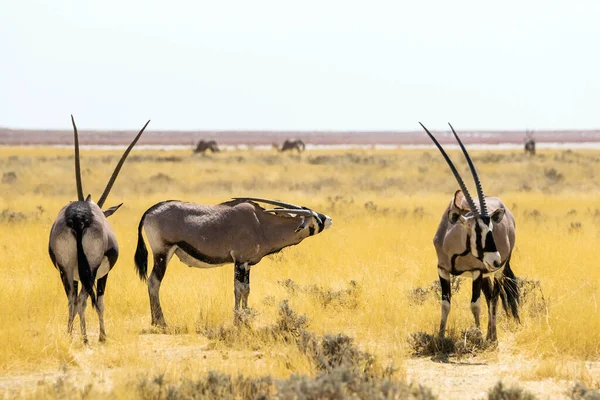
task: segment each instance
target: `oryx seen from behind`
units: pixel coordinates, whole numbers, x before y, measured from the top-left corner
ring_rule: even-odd
[[[68,334],[72,333],[75,314],[79,314],[81,330],[84,343],[87,343],[85,312],[87,296],[91,297],[92,302],[98,313],[100,326],[99,340],[104,341],[106,337],[104,325],[104,294],[108,273],[116,263],[118,256],[118,247],[115,235],[107,220],[122,204],[102,210],[104,204],[126,158],[144,131],[150,120],[142,128],[122,156],[97,203],[93,202],[90,195],[84,199],[80,169],[78,132],[72,115],[71,118],[74,131],[75,163],[75,173],[78,201],[72,201],[61,209],[50,231],[49,246],[49,254],[53,264],[58,269],[68,300],[69,315],[68,320]],[[83,285],[78,295],[78,281]],[[94,290],[96,280],[96,290]]]
[[[152,325],[165,327],[166,325],[159,299],[159,290],[169,262],[174,253],[187,266],[199,268],[210,268],[232,263],[234,267],[235,320],[238,321],[240,306],[246,310],[250,291],[250,269],[264,257],[277,252],[288,246],[296,245],[306,238],[317,234],[332,225],[331,218],[307,208],[273,200],[254,198],[236,198],[230,201],[215,205],[203,205],[172,200],[159,203],[149,208],[143,215],[139,224],[137,249],[135,255],[135,262],[138,274],[143,281],[147,280],[151,311]],[[150,277],[147,279],[148,253],[142,234],[144,229],[153,254],[154,265]],[[260,206],[257,201],[283,208],[266,209]]]
[[[510,266],[511,255],[515,244],[515,221],[511,212],[499,198],[485,196],[475,167],[466,149],[451,125],[449,125],[464,154],[475,182],[478,198],[473,200],[462,178],[443,148],[432,134],[421,124],[444,157],[455,177],[460,187],[445,210],[433,241],[438,260],[438,271],[442,292],[440,335],[444,335],[450,308],[451,293],[450,288],[451,275],[469,275],[473,280],[472,287],[471,310],[474,316],[476,326],[480,328],[480,296],[482,289],[485,296],[488,308],[488,323],[487,340],[497,341],[496,325],[497,303],[500,296],[507,315],[509,311],[518,322],[519,293],[516,278]]]

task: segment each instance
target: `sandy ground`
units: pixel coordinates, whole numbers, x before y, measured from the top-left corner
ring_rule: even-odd
[[[534,394],[540,399],[568,399],[568,392],[575,382],[553,379],[531,380],[523,377],[536,368],[536,362],[513,356],[502,356],[502,347],[498,352],[486,356],[442,362],[434,361],[428,358],[414,358],[405,360],[404,365],[407,381],[421,384],[432,389],[435,394],[444,399],[479,399],[484,398],[488,390],[500,381],[509,386],[516,384]],[[97,371],[94,367],[94,356],[97,349],[90,347],[72,352],[77,366],[51,371],[44,371],[0,377],[0,392],[5,397],[16,397],[27,394],[32,394],[41,385],[55,385],[57,381],[69,382],[82,390],[90,381],[96,391],[110,392],[116,379],[129,376],[132,371],[125,368],[114,368]],[[189,345],[188,335],[162,335],[146,334],[141,336],[140,348],[144,357],[156,364],[166,362],[175,363],[192,358],[204,358],[207,371],[196,371],[200,373],[208,372],[212,365],[227,363],[233,364],[242,359],[253,362],[258,372],[264,364],[263,352],[228,350],[213,350],[209,340],[199,337],[193,338],[194,345]],[[587,363],[588,371],[594,380],[600,379],[600,363]]]
[[[280,143],[289,138],[300,138],[308,144],[321,145],[407,145],[432,144],[426,134],[420,130],[405,132],[383,131],[376,132],[306,131],[302,132],[296,131],[156,131],[150,126],[140,140],[139,145],[177,145],[192,146],[202,139],[215,139],[219,144],[232,145],[270,145],[274,143]],[[74,133],[70,130],[17,130],[0,128],[0,145],[72,145]],[[494,144],[522,144],[526,131],[458,131],[465,143]],[[579,143],[600,142],[600,130],[571,130],[569,131],[535,131],[535,138],[538,143]],[[81,145],[127,145],[137,132],[131,131],[88,131],[83,127],[79,127]],[[441,143],[455,143],[450,131],[434,132]]]

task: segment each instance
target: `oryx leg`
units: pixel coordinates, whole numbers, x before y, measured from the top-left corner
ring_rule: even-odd
[[[152,326],[166,327],[166,323],[160,303],[159,294],[160,286],[166,271],[167,264],[169,260],[167,256],[163,254],[154,254],[154,264],[152,272],[148,280],[148,288],[152,320]]]
[[[242,308],[247,308],[247,304],[248,298],[250,291],[250,268],[247,263],[236,263],[234,273],[234,283],[235,305],[235,310],[239,310],[240,303],[242,304]]]
[[[80,321],[80,326],[81,334],[83,339],[83,343],[86,344],[88,343],[86,328],[85,312],[87,303],[87,298],[88,294],[82,284],[82,287],[77,300],[77,311],[79,315]]]
[[[106,338],[105,328],[104,323],[104,295],[108,274],[97,280],[97,310],[99,321],[99,342],[105,342]]]
[[[473,274],[472,293],[472,297],[470,307],[474,317],[476,327],[480,330],[480,313],[481,309],[480,298],[481,294],[482,280],[483,280],[482,275],[479,271],[475,271]]]
[[[486,298],[488,309],[488,329],[486,337],[487,340],[496,341],[497,339],[496,320],[498,300],[500,292],[500,283],[492,277],[490,278],[485,278],[482,283],[482,289]]]
[[[60,272],[61,279],[67,296],[68,302],[68,308],[69,312],[68,317],[67,331],[69,335],[72,335],[73,326],[74,318],[76,314],[77,300],[77,295],[78,285],[77,281],[70,279],[64,271],[62,267],[59,266],[58,268]]]
[[[439,267],[438,266],[438,271],[441,287],[442,294],[441,305],[441,319],[440,326],[439,335],[443,337],[445,333],[446,325],[448,317],[451,307],[451,297],[450,276],[449,272]]]
[[[234,322],[239,322],[240,302],[243,310],[248,309],[248,304],[247,304],[250,291],[250,268],[248,263],[240,263],[236,262],[234,268],[234,287],[235,303],[234,310],[235,318]]]

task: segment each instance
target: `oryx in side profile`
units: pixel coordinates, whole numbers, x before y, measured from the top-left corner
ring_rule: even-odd
[[[464,154],[476,185],[478,199],[473,199],[469,193],[463,179],[442,147],[433,135],[421,124],[423,128],[438,148],[452,171],[460,187],[456,192],[444,212],[433,241],[438,260],[438,271],[442,292],[440,335],[444,335],[450,308],[451,293],[450,288],[451,275],[469,275],[473,279],[472,288],[471,310],[474,316],[476,327],[480,328],[480,294],[483,289],[488,308],[488,323],[487,340],[497,341],[496,322],[498,296],[508,314],[509,310],[514,318],[518,321],[519,292],[515,275],[511,269],[510,261],[515,242],[515,220],[507,206],[498,198],[485,196],[475,167],[465,147],[451,125],[449,125]]]
[[[138,229],[138,241],[135,256],[135,263],[138,274],[143,281],[147,281],[152,321],[152,325],[166,327],[166,322],[160,305],[159,294],[160,286],[173,253],[187,266],[199,268],[210,268],[232,263],[234,267],[234,287],[235,305],[234,312],[236,323],[240,314],[240,302],[243,310],[247,308],[250,289],[250,268],[260,262],[263,257],[278,252],[286,247],[296,245],[306,238],[318,234],[332,225],[332,218],[307,208],[279,201],[257,198],[234,198],[233,200],[216,205],[203,205],[172,200],[158,203],[148,209],[141,218]],[[142,234],[144,229],[153,254],[154,265],[150,276],[147,280],[148,253]],[[266,209],[260,206],[257,201],[283,208]]]
[[[282,145],[281,146],[277,145],[279,144],[273,143],[273,147],[279,151],[280,152],[290,151],[295,150],[299,153],[300,153],[305,150],[305,144],[302,140],[298,139],[286,139]]]
[[[216,141],[214,140],[200,140],[197,144],[195,150],[194,148],[194,153],[199,153],[204,154],[209,151],[213,153],[221,152]]]
[[[58,269],[68,300],[69,315],[68,320],[68,334],[72,333],[75,314],[79,314],[81,330],[84,343],[87,343],[85,312],[87,296],[91,297],[92,303],[98,313],[100,330],[99,339],[102,343],[106,338],[104,323],[104,295],[108,273],[116,263],[118,256],[118,247],[115,235],[107,220],[122,204],[102,210],[104,204],[126,158],[144,131],[150,121],[144,125],[122,156],[97,203],[91,200],[91,194],[84,200],[80,169],[78,132],[73,116],[71,116],[74,132],[75,162],[75,174],[78,199],[64,206],[59,212],[50,232],[49,243],[49,254],[53,264]],[[78,280],[82,283],[81,291],[78,295]],[[95,292],[93,288],[97,280]]]

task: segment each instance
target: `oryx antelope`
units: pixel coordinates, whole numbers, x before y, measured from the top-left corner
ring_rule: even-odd
[[[535,155],[536,151],[536,143],[533,131],[526,131],[526,135],[524,139],[524,150],[526,154]]]
[[[305,145],[303,141],[299,139],[286,139],[283,144],[279,147],[275,142],[272,146],[280,152],[289,151],[296,149],[294,150],[297,150],[299,154],[300,153],[305,150]]]
[[[499,198],[485,196],[475,167],[466,149],[451,125],[451,129],[463,152],[476,185],[478,199],[472,199],[462,178],[443,148],[422,123],[421,125],[441,152],[458,182],[460,189],[456,191],[450,203],[444,212],[433,241],[438,260],[438,272],[442,291],[440,336],[444,335],[450,308],[451,293],[450,288],[451,275],[469,275],[473,280],[472,287],[471,310],[474,316],[476,327],[480,328],[480,296],[482,289],[485,296],[488,308],[488,323],[487,340],[497,341],[496,324],[497,304],[499,296],[508,315],[509,310],[518,322],[519,293],[516,278],[510,266],[510,259],[515,243],[515,221],[512,214]]]
[[[278,201],[256,198],[234,198],[233,200],[216,205],[203,205],[172,200],[158,203],[148,209],[143,215],[139,224],[137,249],[135,255],[135,262],[138,274],[143,281],[147,280],[152,322],[156,326],[166,326],[159,298],[160,286],[173,253],[185,264],[191,267],[208,268],[234,263],[234,289],[236,322],[239,315],[240,302],[243,310],[247,308],[250,285],[250,268],[260,262],[263,257],[278,252],[286,247],[298,244],[307,237],[318,234],[332,225],[331,218],[308,208]],[[142,227],[145,232],[153,254],[154,265],[150,277],[147,279],[148,252],[142,235]],[[273,205],[281,208],[264,209],[257,202]]]
[[[84,200],[80,169],[78,133],[73,116],[71,116],[74,132],[75,162],[75,173],[78,201],[72,201],[61,209],[50,231],[49,244],[49,254],[53,264],[58,269],[68,300],[68,334],[72,333],[75,314],[79,314],[81,330],[84,343],[87,343],[85,312],[87,296],[91,297],[92,303],[98,312],[100,328],[99,340],[104,341],[106,337],[104,325],[104,295],[108,273],[116,263],[118,256],[118,247],[115,235],[107,220],[122,204],[102,210],[104,204],[126,158],[144,131],[150,121],[145,124],[123,154],[97,203],[92,202],[90,194]],[[81,291],[78,295],[78,280],[82,283]],[[93,287],[97,279],[96,292]]]
[[[220,150],[216,141],[214,140],[204,141],[206,140],[200,140],[197,144],[196,148],[194,149],[194,153],[199,153],[203,154],[209,150],[213,153],[220,152]]]

